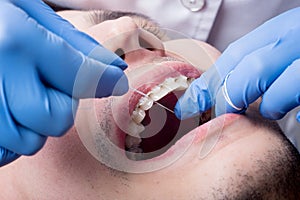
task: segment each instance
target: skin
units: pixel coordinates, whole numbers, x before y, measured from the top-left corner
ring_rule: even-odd
[[[141,168],[153,163],[162,163],[166,160],[182,150],[186,150],[180,157],[169,164],[158,170],[153,170],[147,173],[130,173],[114,170],[101,163],[88,151],[79,137],[75,126],[71,128],[66,135],[61,138],[49,138],[43,149],[33,157],[23,157],[1,169],[0,177],[1,199],[202,199],[223,198],[226,193],[234,196],[247,179],[244,177],[250,177],[255,180],[264,179],[262,167],[271,166],[277,160],[270,157],[271,152],[279,155],[283,140],[272,122],[261,118],[257,110],[257,104],[253,104],[245,115],[228,114],[217,118],[191,131],[181,139],[166,153],[160,157],[140,163]],[[136,30],[137,26],[131,18],[126,17],[100,24],[91,26],[90,21],[76,13],[70,13],[62,14],[80,29],[88,33],[97,40],[113,50],[116,44],[106,43],[114,34]],[[136,69],[140,66],[166,54],[177,57],[187,51],[180,52],[177,56],[172,50],[164,52],[160,50],[150,51],[143,49],[132,51],[128,49],[124,60],[129,64],[128,71]],[[104,99],[92,100],[96,108],[96,119],[100,121],[113,116],[104,116],[102,111],[110,100]],[[206,53],[206,60],[215,60],[220,53],[212,47],[202,42],[196,42]],[[207,144],[208,138],[218,136],[217,143],[207,156],[201,157],[201,148],[203,144]],[[199,66],[204,65],[202,60],[190,60],[194,58],[186,58],[187,61]],[[77,117],[85,116],[82,109],[78,109]],[[124,155],[117,155],[116,160],[124,160]],[[110,137],[114,137],[115,128],[111,128]],[[248,187],[256,187],[249,182]],[[192,144],[186,149],[185,147],[187,143]],[[89,140],[94,141],[94,137]],[[88,145],[98,145],[92,143]]]

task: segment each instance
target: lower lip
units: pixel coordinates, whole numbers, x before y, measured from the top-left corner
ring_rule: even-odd
[[[195,145],[199,146],[204,144],[206,138],[210,137],[219,136],[223,133],[223,130],[231,124],[238,120],[241,116],[242,115],[228,113],[230,114],[225,114],[216,118],[215,118],[204,124],[194,129],[185,135],[180,139],[169,149],[164,153],[159,156],[156,157],[148,160],[144,160],[144,161],[149,162],[159,161],[165,159],[169,157],[174,157],[175,154],[179,155],[183,155],[188,149],[191,145]],[[216,141],[212,147],[213,148],[215,147],[218,141]],[[217,137],[215,138],[218,139]]]

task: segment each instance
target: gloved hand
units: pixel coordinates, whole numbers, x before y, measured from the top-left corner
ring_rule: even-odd
[[[0,167],[23,155],[30,155],[36,153],[45,143],[47,136],[61,136],[73,125],[73,117],[72,106],[76,109],[79,98],[104,97],[111,95],[120,95],[128,91],[128,83],[123,71],[127,66],[119,57],[101,46],[94,40],[88,36],[78,31],[70,24],[61,18],[50,8],[40,0],[1,0],[0,5]],[[119,79],[121,87],[114,88]],[[79,71],[84,74],[76,73]]]
[[[296,8],[282,14],[268,21],[256,29],[230,45],[224,52],[212,67],[199,78],[194,81],[177,103],[175,108],[175,112],[178,118],[188,118],[204,111],[215,105],[216,116],[228,112],[240,113],[245,111],[249,105],[262,95],[262,101],[260,105],[260,113],[265,117],[271,119],[280,119],[288,112],[300,104],[300,24],[298,19],[300,19],[300,8]],[[300,112],[296,117],[300,122]]]

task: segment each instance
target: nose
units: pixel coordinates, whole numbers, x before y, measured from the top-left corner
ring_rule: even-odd
[[[136,50],[147,49],[160,55],[164,55],[164,47],[160,39],[153,34],[149,32],[138,26],[132,18],[127,16],[123,16],[115,20],[109,20],[92,27],[88,31],[88,33],[95,38],[105,47],[109,49],[114,52],[120,51],[124,54],[128,54],[131,52],[135,52]]]

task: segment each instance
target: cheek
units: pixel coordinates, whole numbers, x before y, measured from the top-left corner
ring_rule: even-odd
[[[189,151],[187,156],[180,158],[180,162],[175,163],[171,166],[154,174],[149,175],[149,182],[156,180],[160,184],[156,186],[148,186],[148,188],[159,189],[164,191],[166,195],[176,194],[179,195],[198,195],[206,199],[212,199],[212,197],[207,195],[212,194],[214,188],[216,189],[220,188],[225,191],[229,187],[237,187],[243,184],[247,177],[255,178],[259,178],[259,173],[261,170],[261,162],[267,160],[266,157],[267,153],[276,149],[277,143],[275,138],[264,130],[260,129],[261,130],[235,141],[233,141],[218,151],[213,152],[203,159],[199,159],[199,148],[192,147]],[[229,137],[225,140],[231,140]],[[189,196],[185,196],[187,200]],[[241,134],[245,134],[242,131]]]
[[[79,166],[80,163],[87,158],[88,153],[79,138],[76,128],[73,126],[66,134],[66,135],[61,138],[49,138],[48,147],[48,153],[52,158],[56,158],[59,163],[61,163],[64,168],[67,164],[72,163],[76,165],[74,166]]]
[[[63,181],[61,174],[65,175],[64,176],[64,180],[71,181],[74,179],[67,179],[68,176],[76,171],[76,174],[80,174],[79,170],[84,169],[82,166],[82,163],[90,163],[93,159],[87,151],[80,140],[77,133],[75,128],[73,126],[64,136],[59,138],[55,138],[49,137],[45,145],[41,151],[34,156],[30,157],[22,157],[21,161],[25,169],[34,170],[28,174],[28,170],[26,173],[30,176],[29,179],[36,177],[39,177],[38,180],[47,182],[47,184],[52,183],[61,184]]]
[[[125,136],[118,134],[119,132],[118,124],[116,124],[116,120],[118,115],[117,104],[115,99],[120,97],[107,97],[109,98],[93,99],[86,99],[80,101],[80,105],[77,112],[75,123],[78,133],[82,142],[92,155],[99,155],[98,151],[102,151],[101,147],[108,145],[107,142],[123,149]]]
[[[271,134],[266,133],[266,130],[261,129],[252,134],[235,141],[224,147],[211,156],[199,161],[197,169],[199,174],[205,172],[205,176],[207,181],[212,185],[214,185],[219,188],[237,187],[238,185],[242,185],[247,179],[247,177],[255,180],[260,178],[261,167],[263,166],[271,168],[268,157],[269,152],[274,151],[278,146],[276,140]]]

